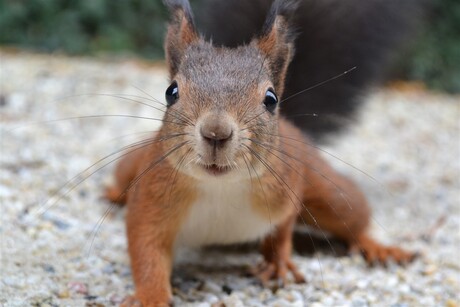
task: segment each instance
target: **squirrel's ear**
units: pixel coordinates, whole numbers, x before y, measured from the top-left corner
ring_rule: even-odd
[[[165,50],[166,60],[168,64],[171,78],[177,73],[185,51],[190,44],[199,39],[199,36],[195,29],[191,8],[188,0],[164,0],[164,2],[171,12],[171,20],[169,24],[165,41]]]
[[[283,92],[285,75],[289,64],[292,59],[294,52],[294,45],[295,35],[292,26],[292,21],[299,2],[295,0],[275,0],[268,14],[260,36],[256,41],[257,46],[266,57],[265,61],[270,67],[272,79],[275,89],[280,96]]]

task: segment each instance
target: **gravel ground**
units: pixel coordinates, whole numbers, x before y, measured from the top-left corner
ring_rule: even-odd
[[[121,95],[141,96],[148,104],[148,93],[161,100],[166,84],[165,68],[134,60],[106,61],[6,52],[0,53],[1,65],[1,167],[0,187],[1,211],[1,286],[0,306],[113,306],[133,290],[123,221],[124,209],[115,208],[106,214],[103,223],[99,223],[110,206],[99,198],[104,185],[110,180],[112,165],[99,169],[112,159],[105,160],[88,170],[84,170],[103,157],[157,129],[160,122],[118,116],[84,117],[98,115],[127,115],[160,117],[161,113],[126,99],[143,100],[133,96],[113,97]],[[408,267],[368,268],[359,256],[340,256],[332,254],[329,248],[319,248],[313,255],[295,256],[295,260],[309,281],[304,285],[290,285],[278,291],[263,289],[245,274],[248,266],[257,263],[261,256],[250,246],[247,252],[232,250],[187,251],[180,257],[173,278],[176,306],[459,306],[460,280],[459,248],[460,244],[460,98],[414,90],[387,89],[371,95],[363,113],[362,121],[347,134],[324,148],[356,169],[330,156],[325,156],[345,173],[354,178],[367,194],[374,210],[373,234],[384,242],[400,244],[411,250],[420,251],[423,256]]]

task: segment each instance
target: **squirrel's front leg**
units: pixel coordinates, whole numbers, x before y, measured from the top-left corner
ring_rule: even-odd
[[[291,272],[296,283],[300,283],[305,282],[303,275],[298,271],[291,259],[292,251],[292,239],[293,229],[296,221],[297,215],[293,214],[275,228],[274,232],[270,234],[263,240],[262,247],[262,253],[264,257],[264,260],[255,270],[254,274],[265,286],[271,278],[277,280],[281,286],[286,283],[287,273]]]
[[[121,306],[140,306],[144,307],[155,306],[171,306],[172,302],[172,294],[170,281],[173,259],[173,246],[178,224],[175,220],[178,216],[165,208],[154,207],[150,201],[148,202],[128,203],[127,220],[127,230],[129,250],[131,262],[132,273],[136,289],[135,296],[126,298]]]

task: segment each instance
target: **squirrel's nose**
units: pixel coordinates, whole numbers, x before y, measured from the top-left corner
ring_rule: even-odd
[[[203,123],[200,129],[200,133],[204,140],[210,145],[214,147],[221,147],[225,145],[232,138],[233,134],[233,130],[230,124],[221,121],[215,120],[208,120]]]

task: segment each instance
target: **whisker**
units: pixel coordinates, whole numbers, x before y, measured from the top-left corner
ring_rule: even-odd
[[[86,247],[88,243],[87,243],[83,246],[83,250],[87,249],[86,253],[85,254],[88,259],[91,254],[91,252],[98,232],[103,223],[110,213],[112,209],[117,205],[113,203],[110,203],[108,207],[104,212],[102,216],[98,221],[96,224],[96,226],[87,237],[87,242],[91,242],[88,248],[86,248]],[[89,241],[90,237],[92,239]]]
[[[270,149],[256,142],[253,141],[257,140],[250,139],[251,141],[257,144],[263,148],[267,150],[268,153],[274,156],[280,160],[280,161],[286,165],[292,170],[296,172],[301,178],[309,184],[311,183],[301,174],[299,172],[296,168],[293,167],[283,159],[269,150],[267,149]],[[337,254],[334,248],[331,243],[327,238],[325,234],[319,225],[316,219],[310,211],[300,199],[299,199],[297,195],[296,197],[300,202],[302,206],[312,219],[313,220],[316,227],[318,227],[322,233],[335,255],[336,254]],[[301,163],[304,162],[294,157],[293,156],[281,151],[276,148],[272,147],[271,149],[276,150],[281,153],[290,158],[308,167],[305,163]],[[326,177],[318,171],[313,169],[315,171],[321,176],[322,176],[327,180],[329,179]],[[352,208],[351,207],[347,199],[343,198],[347,203],[350,208]],[[329,182],[333,183],[336,188],[340,191],[339,187],[329,180]],[[341,193],[339,194],[343,197]]]
[[[255,174],[263,194],[267,210],[268,213],[270,228],[272,224],[272,221],[270,207],[268,204],[268,199],[267,199],[265,191],[261,182],[260,176],[259,175],[252,164],[248,161],[248,162],[246,162],[247,158],[244,152],[242,152],[243,158],[247,166],[248,166],[248,163],[252,168]],[[273,253],[274,252],[275,252],[273,237],[274,236],[270,236],[271,240],[270,241]],[[252,177],[250,177],[251,187],[252,189]],[[249,174],[251,174],[249,167],[248,168]]]
[[[308,182],[305,177],[299,174],[298,170],[292,167],[285,161],[279,156],[274,154],[268,149],[272,149],[298,162],[307,167],[319,175],[333,185],[337,192],[339,192],[340,197],[345,201],[349,209],[353,211],[353,209],[348,198],[350,196],[334,182],[329,178],[316,169],[295,157],[279,149],[268,144],[259,142],[253,139],[247,138],[249,140],[264,148],[271,154],[278,158],[282,162],[288,166],[298,174],[305,180]],[[344,224],[357,244],[360,245],[357,239],[354,234],[346,223],[342,220]],[[385,231],[387,231],[375,218],[371,216],[371,219]],[[327,202],[328,206],[335,212],[337,216],[341,219],[336,210],[334,206]],[[308,212],[311,217],[317,226],[316,219]],[[284,143],[282,144],[291,145],[293,144]]]
[[[272,122],[278,122],[279,120],[279,118],[278,117],[267,121],[265,121],[262,123],[258,123],[251,126],[243,127],[245,128],[240,129],[240,131],[243,131],[251,129],[258,127],[265,127],[267,123]],[[291,115],[287,116],[283,115],[283,118],[290,118],[307,116],[318,117],[319,115],[315,113],[302,113],[304,114],[299,114]]]
[[[140,98],[148,100],[154,102],[156,102],[164,106],[165,107],[167,107],[167,105],[154,97],[152,95],[138,87],[134,85],[132,85],[134,88],[148,96],[149,97],[137,96]],[[181,112],[178,110],[171,110],[171,109],[168,111],[173,111],[181,116],[192,126],[194,126],[194,124],[192,120],[183,112]]]
[[[15,130],[24,128],[29,127],[34,125],[47,124],[65,121],[71,120],[88,119],[92,119],[108,117],[117,117],[137,119],[165,122],[180,126],[188,126],[184,124],[172,121],[168,121],[163,119],[158,118],[141,116],[121,114],[102,114],[98,115],[94,115],[78,116],[56,119],[27,123],[27,124],[12,128],[13,129],[6,130],[7,132],[11,132]]]
[[[88,167],[84,170],[80,172],[73,177],[62,185],[43,205],[38,208],[36,214],[41,215],[45,213],[54,206],[61,200],[70,193],[82,183],[99,171],[114,162],[134,152],[152,144],[159,142],[165,141],[179,136],[186,135],[186,133],[179,133],[165,136],[159,139],[151,139],[143,140],[127,146],[121,148],[100,159]],[[113,159],[99,167],[83,178],[79,180],[75,183],[72,183],[83,174],[104,161],[128,149],[133,149]],[[47,205],[48,201],[61,194],[57,199],[51,203],[52,204]],[[69,184],[72,184],[66,191],[62,194],[62,192]]]
[[[332,81],[345,75],[351,72],[357,68],[356,66],[345,71],[340,74],[330,78],[317,84],[300,91],[285,98],[280,101],[280,103],[284,102],[305,92],[313,89]],[[245,122],[244,121],[244,125],[247,125],[248,123],[262,115],[266,111],[264,110],[265,111],[251,118]],[[312,116],[317,116],[317,114],[313,113]]]
[[[167,157],[183,146],[190,143],[190,141],[184,141],[175,146],[166,153],[160,158],[157,160],[153,162],[144,170],[132,180],[130,184],[125,189],[118,197],[118,201],[119,200],[135,185],[141,180],[143,176],[149,172],[156,166],[160,163],[164,161]]]
[[[243,160],[246,166],[246,170],[247,169],[250,180],[251,187],[251,191],[253,191],[254,190],[252,176],[251,171],[249,167],[249,161],[248,161],[246,156],[244,152],[243,151],[241,152]],[[252,164],[251,167],[253,168]],[[256,173],[255,175],[257,175]]]
[[[266,112],[265,108],[263,111],[252,117],[248,120],[246,120],[243,124],[244,126],[251,122],[252,121],[256,119],[262,115]]]
[[[64,101],[68,99],[75,98],[91,96],[99,96],[117,98],[123,100],[127,100],[127,101],[146,106],[162,112],[165,112],[165,110],[146,103],[144,102],[133,99],[127,98],[128,97],[132,97],[136,98],[145,99],[159,104],[163,106],[167,106],[166,105],[157,99],[156,99],[152,97],[152,99],[148,99],[144,97],[135,95],[123,94],[115,94],[95,93],[87,93],[89,94],[84,94],[72,95],[64,97],[61,99],[56,100],[56,102]]]
[[[347,199],[342,196],[347,193],[342,190],[342,189],[329,178],[323,174],[317,169],[308,164],[296,157],[295,157],[288,153],[266,143],[259,142],[258,140],[251,138],[244,138],[251,141],[265,149],[271,154],[275,156],[279,159],[285,164],[292,168],[294,171],[306,181],[308,182],[305,177],[301,175],[296,169],[291,167],[289,164],[278,156],[269,151],[268,149],[274,150],[300,163],[303,165],[316,173],[333,185],[342,197],[347,203],[351,211],[352,208]]]
[[[295,147],[295,145],[284,142],[281,138],[283,138],[298,142],[306,145],[316,149],[319,151],[336,159],[342,163],[361,173],[372,181],[385,191],[386,194],[393,198],[395,196],[379,181],[377,179],[366,172],[358,168],[335,155],[325,150],[318,146],[313,143],[307,142],[293,138],[288,136],[284,136],[273,134],[266,132],[257,132],[260,134],[265,134],[280,138],[280,140],[280,142],[288,146]],[[383,231],[387,232],[387,229],[372,215],[371,218]],[[347,199],[347,204],[351,207],[349,203]]]
[[[133,99],[126,97],[134,97],[147,100],[150,101],[159,103],[159,104],[163,105],[165,104],[156,99],[152,100],[145,97],[133,95],[127,95],[107,94],[103,94],[106,96],[137,103],[143,105],[150,107],[161,112],[166,113],[166,110],[163,108],[159,108],[151,105],[144,102]],[[169,114],[177,119],[186,123],[191,126],[194,126],[194,123],[180,111],[170,109],[168,112]],[[175,116],[178,114],[180,116]]]
[[[155,161],[151,163],[148,167],[133,179],[133,180],[118,197],[118,201],[120,199],[135,185],[149,172],[163,161],[170,155],[183,146],[189,143],[189,141],[185,141],[175,146],[166,153],[161,157]],[[92,232],[90,234],[88,238],[91,238],[91,243],[89,248],[88,253],[91,253],[92,247],[94,243],[96,237],[99,230],[114,204],[110,204],[112,205],[105,211],[104,215],[100,218]]]
[[[330,78],[315,85],[309,87],[296,93],[291,95],[286,98],[282,99],[281,102],[284,102],[305,92],[311,90],[327,83],[343,76],[351,72],[357,68],[356,66],[352,67],[352,68],[345,71],[340,74]]]
[[[177,178],[177,176],[182,165],[185,160],[190,153],[191,153],[193,149],[191,146],[179,161],[177,165],[175,166],[171,172],[171,174],[174,173],[174,175],[172,181],[170,185],[170,189],[168,198],[168,202],[169,206],[170,206],[173,188]],[[171,176],[168,176],[168,182],[170,177]]]
[[[246,138],[261,147],[267,150],[268,153],[274,156],[296,173],[306,182],[309,184],[311,184],[305,176],[298,171],[295,167],[293,167],[283,159],[269,150],[270,149],[275,150],[286,156],[307,167],[308,167],[332,184],[333,184],[337,191],[339,191],[340,196],[345,200],[350,209],[352,209],[350,204],[348,200],[343,196],[342,191],[339,187],[326,176],[317,170],[311,167],[299,159],[291,155],[272,146],[268,146],[267,144],[259,142],[257,140]],[[303,202],[300,202],[313,221],[315,225],[322,233],[325,238],[327,237],[319,225],[316,219],[313,215],[308,209]],[[334,253],[335,255],[336,252],[330,241],[327,238],[326,240]]]
[[[134,88],[144,94],[148,96],[152,101],[160,103],[164,106],[166,107],[167,106],[166,103],[161,102],[146,91],[134,85],[130,85]],[[142,97],[141,95],[140,97]]]
[[[258,132],[258,133],[286,139],[298,142],[306,145],[316,149],[321,152],[333,158],[346,165],[359,172],[371,180],[385,190],[387,194],[393,197],[395,196],[389,191],[385,187],[382,183],[368,173],[350,163],[331,153],[314,144],[314,143],[303,141],[305,140],[300,140],[292,137],[274,134],[273,134],[266,132]],[[294,147],[294,145],[292,144],[287,143],[280,140],[280,142],[289,146]]]
[[[299,198],[298,197],[281,177],[269,166],[267,162],[263,160],[261,156],[254,150],[252,149],[248,146],[244,144],[241,144],[244,146],[255,156],[277,181],[283,188],[297,212],[299,217],[300,217],[304,225],[307,226],[306,222],[302,216],[299,210],[292,198],[286,190],[286,186],[297,199],[300,203],[301,202]],[[318,255],[316,255],[320,267],[320,271],[322,278],[324,284],[324,280],[321,263]],[[317,250],[316,245],[310,233],[308,233],[309,236],[313,247],[316,252]],[[327,241],[327,239],[324,233],[323,234],[323,235]],[[309,210],[305,207],[304,205],[304,209]]]
[[[134,136],[137,136],[147,134],[157,133],[161,130],[149,130],[145,131],[140,131],[126,134],[120,135],[118,136],[107,140],[107,142],[110,142],[122,140],[122,139],[127,138]]]
[[[104,96],[116,98],[123,100],[128,100],[126,101],[132,102],[152,108],[161,112],[166,113],[166,109],[167,105],[161,101],[157,99],[145,92],[138,88],[134,86],[137,89],[145,93],[148,97],[141,96],[137,95],[127,94],[87,94],[85,95]],[[150,101],[159,104],[165,108],[159,108],[141,101],[133,99],[128,98],[130,97]],[[173,112],[180,115],[188,121],[186,122],[188,122],[192,123],[188,117],[183,113],[178,111],[179,110],[169,110],[169,112]]]
[[[161,104],[163,106],[166,108],[167,106],[166,104],[157,99],[147,92],[136,86],[132,85],[134,88],[148,96],[149,97],[137,96],[136,97]],[[193,124],[193,121],[183,112],[178,111],[180,110],[171,110],[173,111],[177,114],[181,115],[184,118],[189,122],[192,124]],[[191,125],[193,126],[195,125]]]

